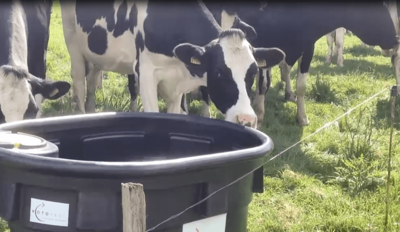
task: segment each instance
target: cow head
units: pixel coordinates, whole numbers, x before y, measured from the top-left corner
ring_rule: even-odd
[[[42,94],[43,97],[47,99],[58,99],[67,93],[71,86],[68,82],[60,81],[54,82],[50,80],[44,80],[36,77],[27,72],[24,68],[7,65],[0,66],[0,102],[1,112],[4,116],[6,122],[11,122],[26,119],[31,119],[36,118],[38,108],[35,100],[33,96],[37,94]]]
[[[250,26],[242,22],[237,17],[236,22],[236,28],[226,30],[221,32],[220,37],[204,47],[186,43],[181,44],[175,47],[174,52],[175,56],[183,62],[191,73],[197,76],[207,78],[207,87],[210,97],[220,112],[224,114],[227,121],[246,125],[249,124],[254,128],[257,124],[257,118],[251,105],[250,98],[251,88],[253,84],[259,68],[265,69],[270,68],[280,63],[285,57],[285,53],[281,50],[277,48],[253,48],[247,40],[249,38],[254,39],[256,35],[255,30]]]

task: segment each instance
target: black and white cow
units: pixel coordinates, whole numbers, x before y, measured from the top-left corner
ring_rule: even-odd
[[[332,4],[324,3],[286,3],[270,2],[262,4],[216,3],[210,2],[204,2],[224,29],[231,27],[236,14],[257,31],[257,38],[249,42],[254,46],[271,47],[277,47],[284,51],[286,55],[285,62],[280,63],[282,81],[286,82],[285,99],[290,101],[297,102],[297,113],[299,124],[304,126],[308,124],[308,119],[306,115],[305,104],[306,81],[314,51],[314,45],[317,40],[333,30],[342,27],[346,28],[368,45],[379,46],[384,50],[397,48],[399,43],[396,37],[396,31],[387,7],[381,2],[371,2],[367,4],[337,3]],[[261,86],[268,83],[265,69],[259,77],[257,91],[253,102],[260,123],[263,119],[265,95],[267,88]],[[297,92],[297,98],[293,93],[290,82],[290,71],[297,60],[299,65],[296,88]],[[397,74],[397,83],[400,84],[400,76]],[[393,57],[396,65],[397,58]]]
[[[65,39],[71,57],[74,100],[81,112],[85,114],[85,108],[93,112],[95,100],[94,92],[99,70],[111,71],[130,75],[129,81],[133,83],[135,76],[139,77],[139,86],[144,112],[159,112],[157,94],[157,89],[166,102],[169,113],[181,113],[181,104],[182,94],[189,92],[200,86],[208,86],[209,95],[219,110],[224,114],[227,121],[238,123],[256,125],[257,118],[252,108],[248,94],[259,68],[269,68],[279,64],[286,55],[278,48],[256,48],[251,46],[246,38],[255,38],[256,34],[253,28],[237,19],[237,29],[222,30],[208,10],[201,1],[177,2],[163,3],[159,1],[128,1],[105,1],[94,4],[83,1],[60,1]],[[88,84],[86,107],[84,103],[85,77],[86,75]],[[131,95],[135,97],[134,86],[130,84]],[[88,68],[88,64],[93,64],[93,68]]]
[[[48,32],[52,2],[46,1],[22,1],[15,0],[0,3],[0,8],[0,105],[1,109],[0,122],[10,122],[19,120],[36,118],[41,104],[41,98],[37,104],[33,96],[40,95],[47,99],[56,99],[66,94],[70,88],[70,83],[59,81],[55,82],[44,79],[46,70],[46,53],[49,34]]]

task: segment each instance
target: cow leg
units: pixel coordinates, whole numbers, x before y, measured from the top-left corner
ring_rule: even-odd
[[[207,89],[208,88],[204,86],[200,86],[199,88],[201,95],[203,103],[202,106],[201,115],[204,117],[210,118],[210,111],[209,106],[210,102],[209,95]]]
[[[299,123],[301,126],[305,126],[309,124],[308,119],[306,114],[305,103],[305,98],[304,98],[306,91],[306,87],[307,75],[309,71],[310,66],[314,51],[314,45],[311,45],[305,49],[303,55],[299,60],[298,63],[299,67],[298,68],[298,75],[296,83],[297,99],[297,114]]]
[[[137,112],[138,104],[137,105],[138,87],[136,77],[136,75],[134,74],[129,74],[128,77],[128,87],[131,97],[131,107],[130,111],[133,112]]]
[[[169,82],[165,80],[161,80],[158,85],[158,93],[160,94],[161,98],[165,100],[167,108],[167,113],[181,114],[181,109],[183,99],[184,100],[186,100],[183,93],[177,93],[176,90],[176,86],[172,84],[168,83]]]
[[[36,118],[41,118],[42,112],[42,106],[43,98],[42,94],[36,94],[35,97],[35,101],[38,108],[38,112],[37,113]]]
[[[87,76],[87,93],[85,107],[86,112],[90,113],[94,113],[95,111],[95,92],[98,85],[99,77],[101,74],[101,70],[96,67],[97,66],[91,65],[90,66],[90,70]]]
[[[98,81],[97,79],[96,89],[102,89],[103,72],[102,69],[99,73],[98,77],[97,75]]]
[[[179,95],[170,96],[163,99],[167,99],[166,101],[167,109],[167,113],[181,114],[181,105],[182,99],[187,99],[182,96],[185,94],[177,94]]]
[[[264,121],[265,109],[265,95],[269,88],[271,83],[271,78],[270,69],[259,69],[259,74],[256,80],[256,92],[253,101],[253,107],[257,116],[258,120],[257,128],[261,127]]]
[[[85,91],[86,87],[85,78],[85,61],[83,57],[79,52],[74,49],[70,49],[70,56],[74,58],[71,59],[71,75],[73,83],[72,84],[72,99],[75,104],[74,110],[76,113],[80,113],[85,114]]]
[[[140,57],[139,56],[140,61],[139,62],[140,64],[138,69],[140,74],[138,79],[139,83],[139,88],[144,112],[159,112],[158,99],[158,83],[155,77],[155,66],[151,65],[152,61],[146,57],[146,53],[142,53]]]
[[[343,58],[344,40],[344,28],[339,28],[336,30],[335,49],[336,51],[337,49],[337,65],[341,67],[343,67]]]
[[[287,61],[282,61],[280,65],[279,65],[281,72],[281,80],[285,82],[285,100],[295,102],[297,101],[297,97],[296,96],[293,92],[291,86],[290,77],[290,73],[292,66],[289,65],[285,62]]]
[[[328,46],[328,54],[326,59],[326,63],[331,63],[333,48],[334,39],[333,35],[334,37],[334,32],[331,32],[326,35]]]

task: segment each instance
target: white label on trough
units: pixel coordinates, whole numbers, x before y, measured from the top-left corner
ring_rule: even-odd
[[[30,217],[30,221],[37,223],[58,226],[68,227],[69,204],[54,202],[31,198]]]
[[[225,232],[226,218],[227,214],[223,214],[219,215],[204,219],[184,224],[182,232]]]

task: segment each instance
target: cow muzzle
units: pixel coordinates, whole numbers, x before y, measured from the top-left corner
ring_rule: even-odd
[[[246,126],[254,128],[258,127],[257,126],[257,116],[252,114],[236,114],[234,118],[234,123],[235,123]]]

